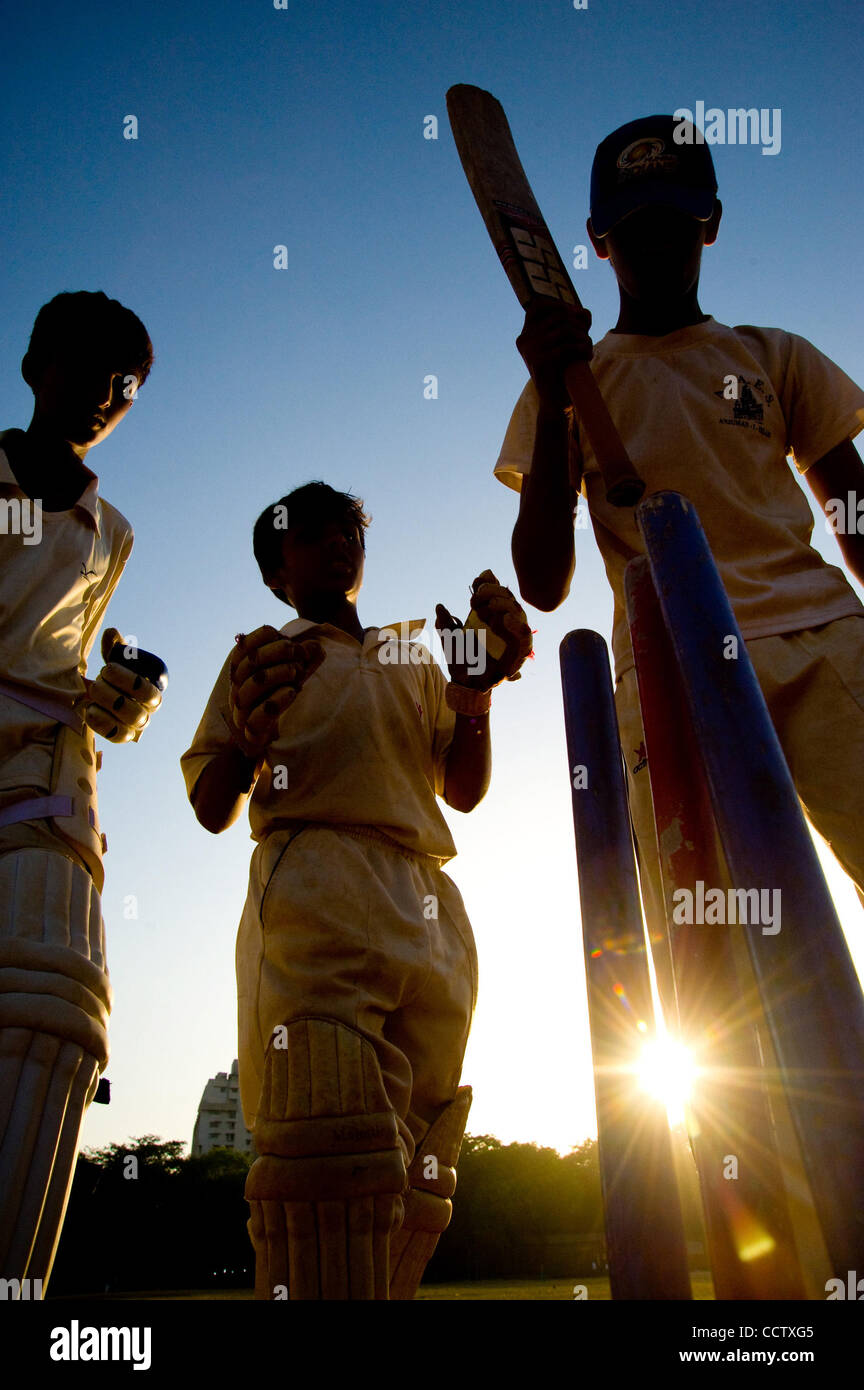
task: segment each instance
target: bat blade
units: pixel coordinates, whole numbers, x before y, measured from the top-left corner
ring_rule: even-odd
[[[473,86],[463,84],[451,87],[447,94],[447,107],[456,146],[469,183],[491,239],[518,299],[525,309],[538,293],[581,307],[577,294],[541,213],[521,163],[503,107],[492,94]]]
[[[458,84],[447,91],[448,112],[456,146],[467,178],[493,244],[520,303],[525,309],[540,295],[582,308],[581,303],[539,208],[518,155],[504,110],[492,94],[469,84]],[[607,499],[616,506],[635,506],[644,491],[644,483],[634,469],[604,403],[588,363],[576,361],[565,372],[567,388],[578,417],[587,434],[605,482]]]

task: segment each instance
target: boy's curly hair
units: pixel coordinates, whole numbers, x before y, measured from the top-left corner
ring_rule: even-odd
[[[142,385],[149,374],[154,358],[152,343],[143,324],[133,312],[101,291],[61,292],[41,307],[36,318],[21,369],[28,380],[58,356],[101,355],[109,354],[116,359],[116,369],[134,373]]]
[[[288,527],[300,526],[318,528],[335,521],[347,521],[357,528],[365,553],[365,531],[372,519],[364,510],[363,501],[349,493],[339,492],[319,479],[299,487],[264,509],[255,523],[253,530],[253,551],[265,584],[270,587],[269,578],[281,563],[283,540]],[[283,602],[290,603],[283,590],[273,588],[272,592]]]

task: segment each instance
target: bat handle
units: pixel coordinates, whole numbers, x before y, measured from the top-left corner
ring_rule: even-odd
[[[645,483],[635,470],[601,395],[591,368],[587,362],[575,362],[565,370],[565,383],[576,414],[587,435],[601,471],[605,485],[607,502],[618,507],[635,507],[645,491]]]

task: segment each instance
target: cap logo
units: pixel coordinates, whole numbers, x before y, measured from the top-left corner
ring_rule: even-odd
[[[666,143],[660,136],[655,137],[642,137],[632,142],[619,153],[616,163],[623,179],[653,174],[668,174],[677,170],[679,161],[675,154],[666,154]]]

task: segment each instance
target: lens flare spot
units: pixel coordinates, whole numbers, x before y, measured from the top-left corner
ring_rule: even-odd
[[[727,1202],[731,1210],[731,1223],[734,1243],[742,1263],[750,1263],[771,1254],[775,1247],[775,1240],[754,1214],[737,1199],[734,1190],[728,1194]]]

